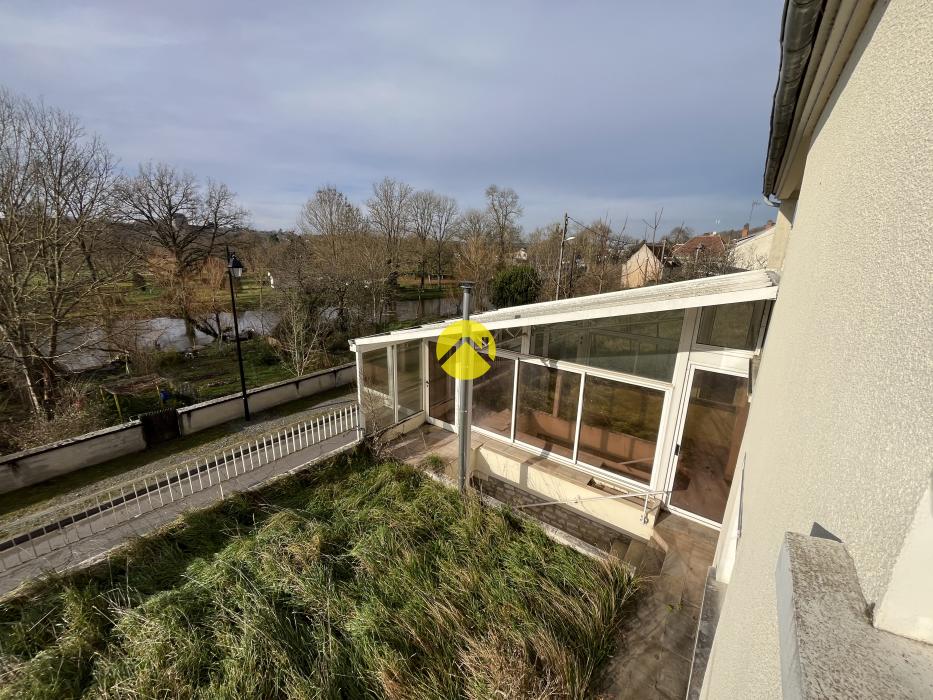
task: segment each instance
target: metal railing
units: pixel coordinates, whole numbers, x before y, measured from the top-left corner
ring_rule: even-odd
[[[654,499],[655,503],[650,509],[651,511],[660,506],[662,496],[671,494],[673,491],[651,491],[647,492],[637,492],[621,494],[614,494],[582,498],[578,496],[573,498],[512,506],[516,509],[531,508],[550,505],[558,505],[570,503],[581,503],[589,501],[634,498],[643,498],[644,502],[641,522],[646,525],[649,521],[649,502]]]
[[[19,534],[0,541],[0,573],[4,572],[96,534],[204,491],[216,488],[220,499],[225,497],[224,484],[296,452],[354,431],[357,437],[343,447],[350,447],[361,439],[359,407],[352,403],[306,421],[296,422],[249,440],[124,483],[79,499],[59,508],[50,521],[46,512],[44,522],[21,529]]]

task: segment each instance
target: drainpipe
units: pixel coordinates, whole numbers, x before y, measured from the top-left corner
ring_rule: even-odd
[[[469,457],[471,427],[469,411],[471,400],[472,381],[458,378],[456,387],[457,407],[457,417],[459,456],[459,489],[461,494],[465,493],[466,486],[467,468]],[[462,311],[462,317],[464,321],[468,321],[470,317],[470,307],[472,290],[474,286],[474,282],[464,282],[460,285],[463,290]]]

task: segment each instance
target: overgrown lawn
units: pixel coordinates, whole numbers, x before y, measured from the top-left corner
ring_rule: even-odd
[[[192,513],[160,535],[144,538],[93,569],[36,583],[19,596],[0,605],[0,697],[193,698],[587,698],[596,695],[600,669],[613,650],[616,633],[635,583],[619,563],[597,562],[549,540],[537,526],[438,485],[412,468],[355,454],[249,494],[237,495],[211,509]]]

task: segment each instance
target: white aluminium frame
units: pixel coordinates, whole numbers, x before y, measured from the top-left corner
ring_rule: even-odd
[[[584,365],[572,362],[554,360],[507,351],[500,351],[498,359],[507,359],[513,361],[513,377],[512,406],[509,438],[474,424],[472,429],[483,435],[499,441],[514,445],[532,453],[569,466],[602,480],[619,485],[627,490],[639,492],[656,490],[661,477],[658,468],[664,461],[661,448],[666,439],[671,408],[672,383]],[[607,379],[621,383],[652,389],[662,393],[662,406],[655,451],[648,484],[586,463],[578,459],[580,433],[582,422],[582,405],[587,380],[589,376]],[[579,375],[580,379],[574,430],[572,457],[568,458],[520,440],[516,436],[518,381],[519,370],[521,363],[538,365]]]
[[[681,444],[690,398],[691,392],[697,370],[739,377],[747,379],[748,375],[747,369],[743,370],[725,366],[721,363],[709,362],[710,358],[702,356],[696,359],[692,358],[688,365],[685,385],[675,424],[674,435],[675,444]],[[704,517],[672,504],[670,496],[665,499],[666,508],[674,513],[710,527],[717,530],[721,529],[722,523]],[[667,477],[664,489],[670,492],[673,488],[679,459],[679,455],[671,451]],[[737,482],[734,478],[733,485]]]

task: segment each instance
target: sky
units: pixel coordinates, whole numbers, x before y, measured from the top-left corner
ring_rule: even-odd
[[[772,96],[777,77],[782,3],[778,0],[610,2],[312,2],[83,0],[79,3],[0,0],[0,85],[74,113],[105,140],[127,173],[145,161],[162,161],[229,184],[250,211],[254,227],[268,229],[294,227],[301,204],[319,188],[330,183],[363,205],[374,182],[388,176],[456,197],[462,208],[483,206],[485,188],[492,183],[516,189],[525,208],[521,223],[526,231],[562,219],[565,211],[580,222],[607,217],[615,229],[640,238],[647,220],[663,207],[662,232],[683,222],[698,232],[742,227],[760,196]],[[754,208],[753,226],[775,216],[764,204]]]

